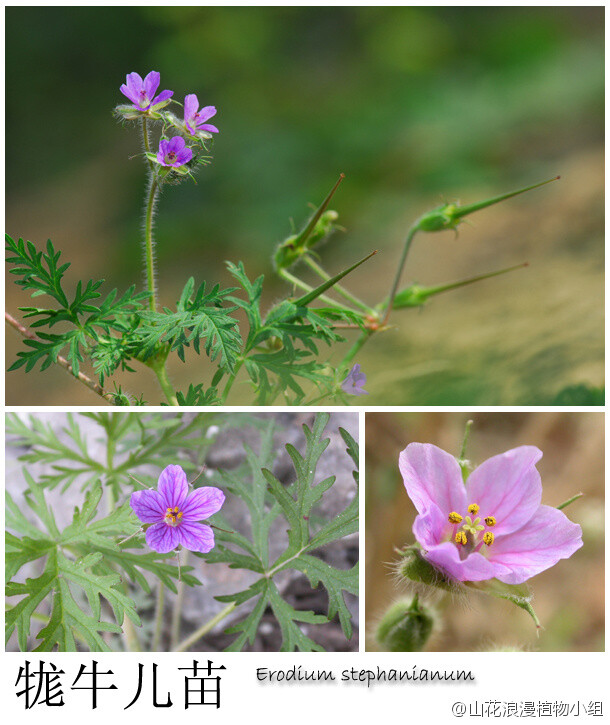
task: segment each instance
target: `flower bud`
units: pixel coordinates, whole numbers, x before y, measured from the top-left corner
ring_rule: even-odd
[[[416,596],[412,601],[408,600],[403,600],[393,603],[383,616],[377,627],[376,638],[379,647],[385,651],[396,652],[410,652],[423,650],[435,627],[435,614],[432,609],[421,606]]]

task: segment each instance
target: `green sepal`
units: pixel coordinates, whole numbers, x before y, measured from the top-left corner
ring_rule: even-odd
[[[526,585],[511,585],[503,583],[496,579],[491,579],[480,582],[464,582],[466,586],[482,593],[511,602],[528,613],[534,622],[538,631],[542,626],[531,604],[533,597],[532,593]]]

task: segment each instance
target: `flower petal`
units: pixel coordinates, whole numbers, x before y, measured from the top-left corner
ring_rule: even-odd
[[[465,509],[466,503],[466,492],[462,479],[461,470],[455,458],[448,453],[431,444],[411,443],[399,455],[399,467],[404,480],[405,487],[418,512],[422,514],[434,503],[438,506],[442,513],[446,515],[453,511],[459,512]]]
[[[217,127],[211,124],[209,124],[203,123],[205,124],[198,125],[197,128],[198,131],[204,131],[214,133],[219,133],[219,131]]]
[[[194,551],[203,553],[207,553],[215,546],[214,534],[211,528],[205,524],[187,523],[183,523],[175,530],[179,533],[180,542],[184,548]]]
[[[142,490],[132,493],[130,500],[130,505],[137,517],[144,523],[155,523],[163,521],[167,508],[164,504],[164,500],[160,494],[154,490]]]
[[[151,105],[152,108],[156,108],[156,107],[170,99],[173,95],[173,91],[169,90],[164,90],[157,96],[152,100]]]
[[[180,150],[177,154],[175,163],[173,165],[178,167],[183,165],[191,161],[193,156],[193,151],[189,148]]]
[[[151,102],[160,83],[160,73],[156,71],[152,71],[148,73],[143,82],[144,89],[146,93],[146,97],[149,103]]]
[[[186,475],[182,468],[178,465],[169,465],[164,469],[160,475],[158,483],[158,491],[164,501],[166,508],[178,506],[180,508],[187,496],[188,492],[188,485]]]
[[[184,116],[185,120],[192,119],[198,110],[198,97],[194,94],[189,94],[185,96],[184,105]]]
[[[417,540],[424,549],[429,549],[440,544],[447,527],[452,526],[448,522],[447,517],[444,515],[436,504],[432,503],[426,511],[426,512],[417,516],[413,525],[413,532]]]
[[[490,548],[489,557],[495,569],[495,576],[501,581],[508,584],[519,584],[554,565],[561,559],[568,558],[583,545],[581,527],[568,519],[562,511],[542,504],[523,528],[506,536],[498,537]]]
[[[479,517],[492,516],[498,521],[493,530],[496,536],[513,532],[520,528],[533,516],[540,504],[542,495],[542,487],[539,473],[535,467],[536,462],[544,455],[539,449],[533,446],[522,446],[488,459],[473,471],[469,477],[466,486],[468,504],[475,503],[480,506]]]
[[[219,489],[215,487],[201,487],[192,492],[188,495],[181,508],[183,515],[183,522],[195,522],[207,519],[215,513],[220,510],[225,500],[225,494]]]
[[[178,527],[173,527],[163,523],[156,523],[148,528],[146,532],[146,540],[149,547],[154,550],[160,553],[167,553],[175,548],[180,542],[180,538],[178,534]]]
[[[216,106],[206,106],[201,109],[198,114],[198,126],[200,122],[204,122],[216,115],[217,111]]]
[[[481,581],[490,579],[495,576],[494,565],[479,553],[471,553],[464,559],[460,559],[460,553],[456,545],[450,542],[446,542],[428,550],[424,556],[429,562],[451,578],[460,581]]]

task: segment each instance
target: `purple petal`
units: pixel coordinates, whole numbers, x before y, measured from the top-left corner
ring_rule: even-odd
[[[216,115],[217,111],[216,106],[206,106],[201,109],[198,113],[198,127],[200,122],[204,122]]]
[[[417,540],[424,549],[429,549],[440,544],[445,531],[450,525],[447,519],[447,515],[443,514],[437,505],[432,503],[424,514],[417,515],[413,525],[413,532]]]
[[[184,548],[194,551],[204,553],[208,553],[215,545],[213,530],[208,526],[203,524],[187,523],[183,522],[176,530],[179,536],[180,542]]]
[[[189,147],[178,152],[177,154],[175,163],[173,165],[177,167],[185,164],[192,160],[193,154],[192,150]]]
[[[551,567],[561,559],[568,558],[583,545],[581,527],[568,519],[562,511],[542,504],[524,527],[506,536],[498,537],[489,549],[490,560],[494,567],[494,576],[508,584],[518,584]]]
[[[480,506],[479,516],[483,517],[491,515],[496,518],[497,523],[493,530],[496,536],[513,532],[522,527],[535,513],[541,502],[542,490],[540,475],[535,467],[536,462],[544,455],[539,449],[533,446],[522,446],[488,459],[472,472],[468,479],[466,486],[468,504],[475,503]]]
[[[164,469],[160,475],[158,483],[158,491],[164,502],[166,508],[178,506],[180,508],[187,496],[188,492],[188,486],[186,474],[179,465],[169,465]]]
[[[493,564],[479,553],[471,553],[464,559],[460,559],[460,552],[454,543],[446,542],[428,550],[424,556],[429,562],[451,578],[460,581],[483,581],[494,577],[495,573]]]
[[[210,124],[203,124],[197,126],[197,130],[201,131],[205,131],[214,133],[218,133],[220,131],[214,125]]]
[[[163,90],[157,97],[152,100],[151,105],[152,108],[156,107],[162,103],[163,103],[169,99],[173,96],[173,91],[169,90]]]
[[[464,511],[466,507],[466,492],[462,479],[461,470],[455,458],[448,453],[431,444],[411,443],[399,455],[399,467],[404,480],[404,485],[419,514],[425,513],[431,504],[436,504],[443,514],[447,515],[453,511]]]
[[[154,523],[163,521],[166,513],[166,508],[164,500],[158,492],[153,490],[142,490],[132,493],[130,500],[130,505],[137,517],[144,523]]]
[[[197,112],[198,108],[198,97],[194,94],[189,94],[185,96],[184,107],[184,119],[192,119]]]
[[[215,487],[203,487],[197,489],[188,495],[181,509],[183,513],[183,522],[189,521],[195,522],[207,519],[215,513],[220,510],[225,500],[225,495],[221,490]]]
[[[178,527],[173,527],[163,523],[156,523],[148,528],[146,532],[146,540],[149,547],[160,553],[167,553],[175,548],[180,542],[180,538],[178,534]]]
[[[153,98],[157,89],[158,89],[160,82],[160,73],[155,71],[151,71],[145,78],[143,83],[147,98],[149,103]]]
[[[185,140],[180,136],[173,136],[169,141],[167,147],[167,152],[173,152],[177,154],[183,150],[185,146]]]

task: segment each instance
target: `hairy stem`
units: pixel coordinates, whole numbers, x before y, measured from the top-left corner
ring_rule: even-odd
[[[178,401],[168,375],[166,367],[165,359],[161,360],[150,365],[157,377],[159,383],[168,403],[173,406],[178,406]]]
[[[157,599],[155,619],[155,626],[151,648],[151,651],[156,652],[160,651],[160,647],[163,625],[163,618],[165,594],[165,586],[160,580],[157,593]]]
[[[156,194],[158,190],[158,184],[151,171],[148,195],[148,200],[146,209],[145,230],[145,260],[146,268],[147,288],[150,294],[149,301],[149,305],[152,312],[156,311],[157,304],[156,295],[155,275],[154,252],[154,244],[152,231]]]
[[[113,396],[109,393],[105,392],[101,385],[80,371],[75,375],[71,364],[62,356],[57,356],[56,363],[62,367],[72,376],[88,387],[92,391],[109,402],[113,402]],[[25,338],[33,340],[40,339],[33,333],[20,323],[8,313],[4,313],[6,322]]]
[[[364,345],[372,335],[374,331],[369,329],[363,331],[360,336],[352,346],[346,355],[340,363],[340,367],[342,367],[349,364]]]
[[[388,300],[387,310],[382,324],[386,323],[390,315],[394,301],[410,248],[414,237],[418,229],[416,226],[412,226],[409,230],[403,247],[402,253]]]
[[[176,647],[172,650],[177,652],[186,651],[189,647],[197,642],[200,638],[204,636],[210,631],[221,621],[233,611],[238,605],[234,602],[231,603],[198,629],[194,633],[184,640]]]

